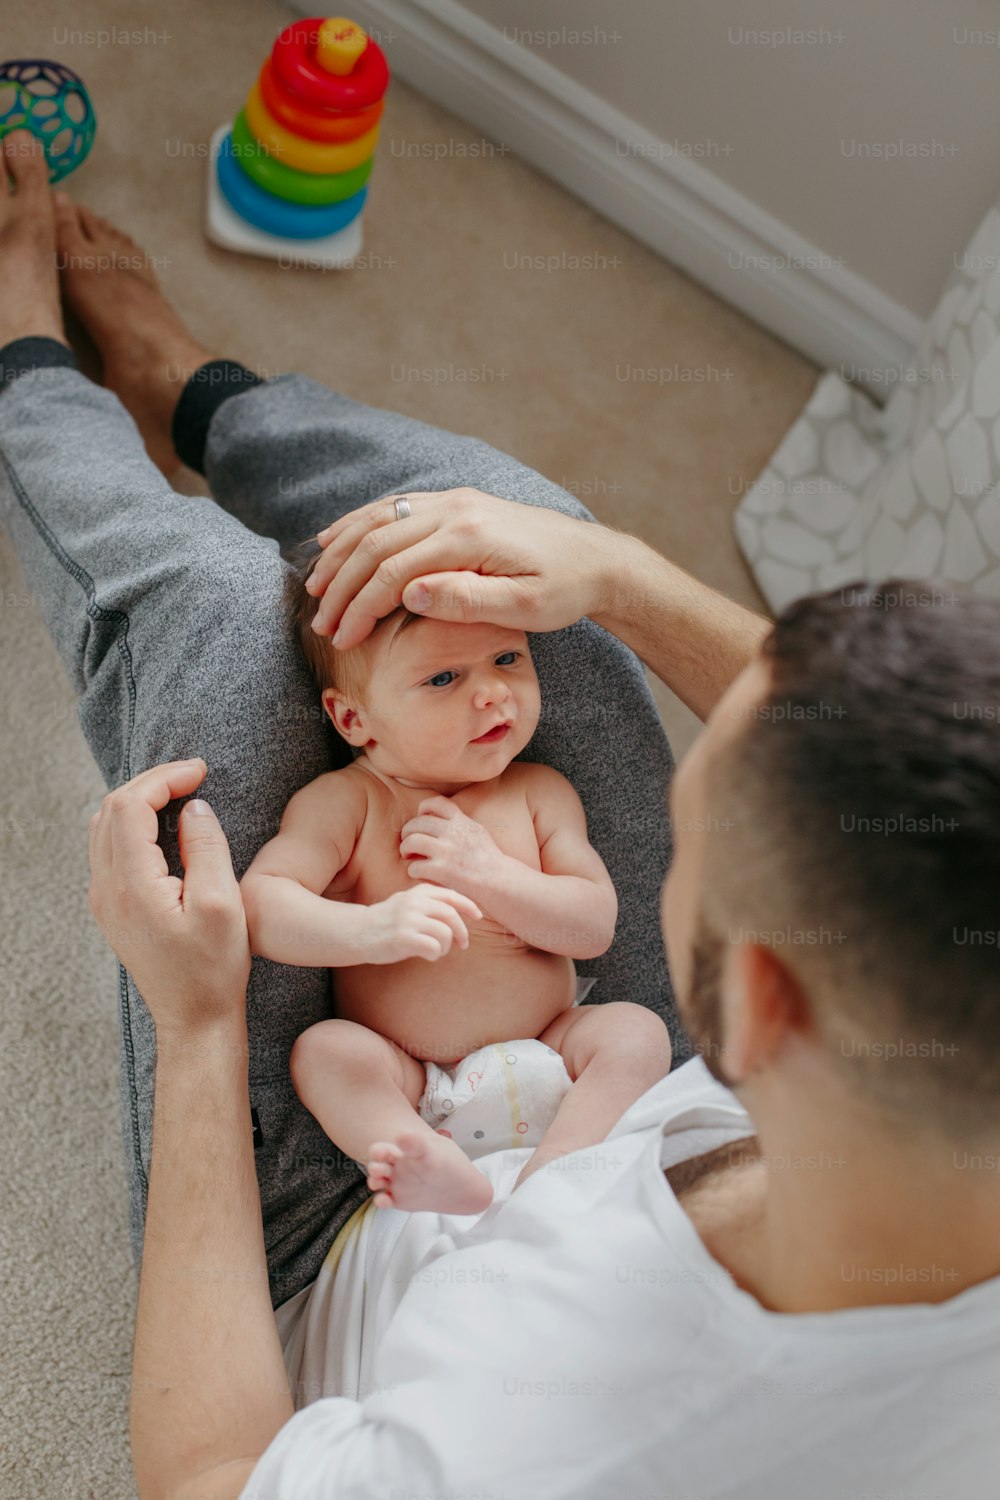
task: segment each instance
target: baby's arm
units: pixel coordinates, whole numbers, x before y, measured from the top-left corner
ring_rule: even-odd
[[[335,771],[314,780],[293,796],[283,814],[278,834],[260,849],[240,883],[253,954],[284,963],[310,967],[339,967],[363,963],[385,964],[416,956],[434,960],[449,951],[453,939],[466,948],[469,936],[464,921],[482,916],[472,901],[459,893],[426,885],[396,894],[371,906],[326,898],[322,894],[351,858],[368,807],[365,792],[354,776]]]
[[[499,850],[487,830],[444,797],[428,798],[411,824],[420,827],[401,842],[400,853],[425,856],[412,861],[409,873],[415,879],[438,881],[471,896],[495,921],[533,947],[583,960],[605,953],[613,940],[617,915],[617,896],[605,865],[588,840],[584,809],[571,783],[550,767],[533,764],[523,766],[526,795],[538,841],[541,869],[537,871]]]
[[[324,898],[323,893],[350,858],[364,818],[366,803],[363,788],[354,785],[354,778],[335,772],[319,777],[296,793],[286,806],[277,835],[260,849],[240,882],[246,912],[252,953],[280,962],[315,967],[347,965],[361,961],[367,908]]]

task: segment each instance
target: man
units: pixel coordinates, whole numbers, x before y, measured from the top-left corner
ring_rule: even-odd
[[[683,1013],[703,1056],[654,1086],[599,1146],[550,1165],[506,1199],[523,1152],[487,1159],[499,1200],[476,1222],[413,1214],[326,1282],[308,1337],[321,1383],[292,1420],[281,1353],[263,1296],[251,1317],[247,1281],[264,1273],[247,1131],[232,1120],[243,1092],[245,930],[219,824],[186,808],[181,822],[193,927],[190,976],[197,973],[200,893],[212,893],[214,951],[227,953],[232,975],[200,1021],[189,977],[143,986],[180,1055],[160,1068],[169,1095],[154,1128],[154,1172],[135,1365],[150,1495],[165,1465],[182,1495],[329,1500],[347,1494],[734,1497],[993,1495],[1000,1446],[991,1417],[1000,1383],[1000,1135],[994,896],[1000,871],[1000,762],[991,707],[1000,701],[996,603],[898,584],[794,605],[719,701],[672,785],[676,854],[663,896],[664,928]],[[333,527],[322,572],[333,575],[322,616],[351,643],[391,601],[550,629],[585,607],[654,663],[670,648],[674,571],[635,540],[484,496],[409,495],[410,517],[384,499]],[[105,927],[145,928],[161,863],[152,808],[199,784],[202,766],[158,768],[111,797],[94,825],[95,908]],[[323,1398],[349,1321],[370,1344],[365,1399]],[[210,1289],[173,1286],[171,1267],[203,1268]],[[135,871],[135,894],[116,902],[108,868]],[[197,1072],[181,1060],[187,1046],[204,1056]],[[135,945],[122,960],[149,965]]]
[[[188,802],[179,819],[183,885],[157,847],[157,811],[202,784],[204,761],[156,765],[111,794],[92,824],[92,906],[153,1015],[158,1045],[152,1157],[133,1378],[133,1447],[141,1497],[217,1500],[472,1493],[548,1497],[857,1495],[882,1491],[987,1496],[1000,1452],[991,1428],[1000,1344],[1000,1188],[982,1164],[997,1158],[988,946],[945,939],[960,926],[984,936],[996,874],[997,787],[991,718],[996,609],[970,600],[938,608],[827,599],[792,612],[761,656],[766,625],[703,589],[641,544],[571,516],[462,492],[380,500],[332,528],[315,586],[329,585],[321,621],[349,646],[392,604],[558,632],[585,614],[629,645],[711,721],[673,787],[677,856],[664,898],[665,928],[684,1014],[721,1086],[699,1058],[648,1092],[599,1147],[551,1165],[509,1196],[520,1162],[491,1157],[498,1202],[469,1229],[428,1215],[401,1216],[392,1253],[333,1275],[333,1299],[380,1292],[396,1265],[406,1269],[380,1327],[367,1398],[316,1400],[295,1414],[271,1303],[248,1108],[247,934],[226,842],[215,816]]]

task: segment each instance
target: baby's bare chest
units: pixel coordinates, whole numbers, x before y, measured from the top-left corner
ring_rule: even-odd
[[[370,791],[368,812],[350,859],[336,882],[336,894],[358,903],[371,904],[414,884],[408,868],[421,860],[402,856],[400,846],[409,823],[420,815],[419,806],[425,794],[397,798],[378,784]],[[522,789],[500,787],[488,792],[473,788],[448,799],[460,812],[481,826],[502,852],[535,870],[541,867],[537,837],[530,809]]]

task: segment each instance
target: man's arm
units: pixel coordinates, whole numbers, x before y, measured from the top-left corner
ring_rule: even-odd
[[[195,790],[206,774],[201,760],[154,767],[109,795],[90,826],[91,910],[134,979],[154,1018],[158,1043],[150,1180],[135,1336],[131,1412],[133,1462],[141,1500],[237,1500],[256,1462],[294,1412],[269,1292],[260,1201],[254,1165],[248,1098],[248,1051],[245,1013],[250,957],[243,911],[224,834],[212,812],[196,801],[184,804],[179,829],[184,881],[170,876],[157,841],[157,810]]]
[[[151,1169],[135,1336],[131,1401],[131,1443],[139,1496],[149,1500],[237,1500],[263,1451],[294,1412],[269,1292],[259,1193],[254,1163],[248,1096],[248,1051],[245,1019],[238,1017],[226,1025],[174,1033],[158,1026]]]
[[[393,498],[378,500],[349,513],[317,535],[323,549],[306,588],[321,598],[313,628],[346,650],[366,638],[375,622],[403,603],[412,611],[445,620],[488,621],[534,632],[560,629],[587,615],[620,638],[699,716],[705,718],[728,686],[756,654],[770,627],[766,620],[706,586],[632,536],[548,509],[505,500],[471,488],[410,495],[411,516],[397,520]]]
[[[601,538],[607,549],[598,606],[590,611],[590,618],[622,640],[703,721],[727,688],[758,653],[771,622],[706,586],[632,535],[614,532]]]

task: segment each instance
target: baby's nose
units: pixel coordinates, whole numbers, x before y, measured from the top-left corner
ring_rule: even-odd
[[[475,700],[477,707],[485,707],[491,704],[505,701],[510,695],[510,685],[502,677],[498,676],[485,682],[476,690]]]

